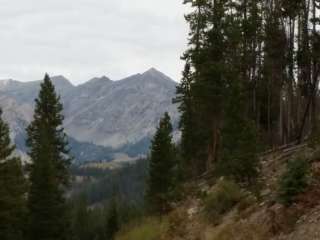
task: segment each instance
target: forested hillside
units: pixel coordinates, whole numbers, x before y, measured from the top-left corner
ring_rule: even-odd
[[[262,1],[256,0],[238,1],[218,0],[216,1],[185,1],[186,4],[192,4],[193,11],[185,17],[190,25],[189,48],[182,57],[187,61],[182,81],[179,87],[177,100],[181,102],[180,109],[183,115],[181,121],[183,154],[186,161],[197,162],[198,173],[204,171],[214,163],[244,148],[237,143],[244,138],[250,144],[255,141],[245,129],[249,128],[260,136],[261,143],[266,147],[276,146],[296,141],[301,142],[304,138],[317,133],[318,120],[318,85],[320,40],[318,30],[319,20],[318,15],[319,1],[272,1]],[[233,150],[229,152],[231,145]],[[229,143],[234,140],[234,144]]]
[[[71,166],[72,158],[63,120],[63,104],[50,77],[46,75],[41,85],[35,104],[33,119],[27,129],[27,148],[30,162],[24,167],[14,153],[15,147],[11,144],[8,125],[0,118],[0,238],[6,240],[70,240],[160,240],[245,240],[249,239],[266,240],[313,240],[319,238],[320,208],[320,164],[319,80],[320,67],[320,0],[183,0],[189,10],[184,17],[189,25],[188,47],[182,56],[185,66],[174,99],[168,99],[179,106],[181,139],[176,141],[175,116],[165,111],[157,124],[147,159],[138,161],[131,165],[109,165],[99,162],[83,166]],[[85,114],[86,120],[78,125],[85,126],[90,121],[91,114]],[[140,121],[140,129],[148,128],[150,122]],[[77,138],[86,137],[88,132],[77,132]],[[95,130],[101,135],[100,129],[107,130],[100,124]],[[125,99],[130,91],[123,95],[112,98]],[[137,116],[149,111],[134,112]],[[145,82],[146,78],[139,76],[140,82]],[[101,112],[90,105],[90,110]],[[153,69],[146,74],[155,74]],[[99,109],[108,108],[99,104]],[[72,101],[67,108],[73,108]],[[118,84],[131,84],[127,81]]]
[[[152,218],[128,230],[123,230],[117,239],[293,239],[316,239],[311,226],[307,228],[307,219],[315,219],[319,198],[316,189],[319,185],[318,177],[319,121],[319,59],[320,53],[319,14],[320,2],[316,0],[299,0],[295,1],[275,0],[256,0],[234,1],[230,0],[198,1],[186,0],[183,2],[193,9],[185,17],[190,26],[189,39],[189,46],[181,58],[186,62],[182,80],[177,89],[177,95],[173,102],[178,102],[181,114],[180,127],[182,138],[175,154],[168,154],[175,148],[170,141],[170,134],[161,123],[151,145],[150,167],[146,205],[150,216],[167,216],[162,221]]]

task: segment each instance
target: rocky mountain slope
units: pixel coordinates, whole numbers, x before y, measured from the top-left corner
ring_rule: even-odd
[[[113,81],[106,77],[94,78],[83,84],[76,86],[72,85],[69,80],[62,76],[51,77],[64,105],[65,125],[66,131],[70,137],[70,143],[74,149],[73,153],[79,161],[93,161],[112,160],[116,154],[123,153],[136,157],[147,152],[149,143],[159,119],[165,111],[169,112],[176,127],[178,120],[178,113],[176,105],[172,104],[172,99],[175,94],[176,83],[164,74],[153,68],[141,74],[137,74],[121,80]],[[32,119],[33,105],[38,92],[41,81],[23,82],[12,80],[1,80],[0,85],[0,105],[4,111],[4,117],[9,123],[12,130],[11,134],[20,151],[26,152],[24,144],[25,136],[25,128]]]
[[[262,165],[260,182],[257,189],[250,190],[233,186],[224,178],[217,179],[208,173],[196,179],[187,182],[181,187],[182,193],[179,201],[172,203],[172,210],[166,216],[162,216],[161,219],[155,218],[144,219],[123,229],[115,239],[120,240],[138,239],[183,240],[309,240],[320,240],[320,233],[319,229],[320,219],[320,148],[311,147],[307,144],[302,144],[282,147],[261,154]],[[280,178],[286,170],[287,162],[301,157],[311,165],[308,176],[308,187],[294,198],[294,203],[288,206],[280,203],[278,196]],[[213,195],[220,196],[214,201]]]

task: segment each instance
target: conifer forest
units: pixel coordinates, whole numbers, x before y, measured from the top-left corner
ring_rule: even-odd
[[[317,209],[320,205],[320,96],[319,91],[320,69],[320,0],[185,0],[180,4],[185,10],[184,20],[188,27],[187,45],[181,55],[184,67],[176,84],[175,96],[169,101],[179,111],[179,123],[175,124],[174,119],[169,112],[163,112],[156,126],[146,154],[131,162],[117,163],[97,161],[97,165],[76,164],[78,154],[73,154],[65,126],[65,104],[50,76],[46,74],[38,90],[34,105],[32,120],[26,129],[25,144],[27,160],[21,158],[12,136],[9,122],[5,120],[4,111],[0,109],[0,240],[238,240],[297,239],[306,240],[320,239],[316,233],[320,223]]]

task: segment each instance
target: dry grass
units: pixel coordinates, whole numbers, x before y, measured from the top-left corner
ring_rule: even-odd
[[[142,221],[142,222],[134,224],[120,232],[116,237],[116,240],[160,240],[162,237],[166,232],[168,228],[168,221],[165,219],[151,218],[147,218]]]
[[[263,226],[245,222],[241,222],[237,223],[233,222],[232,223],[224,224],[214,228],[210,229],[206,232],[205,240],[265,240],[269,239],[269,236],[267,236],[266,231],[263,227]]]

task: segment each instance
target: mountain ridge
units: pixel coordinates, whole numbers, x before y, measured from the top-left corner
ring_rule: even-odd
[[[66,81],[71,85],[75,87],[86,84],[93,80],[98,80],[102,79],[105,80],[109,80],[113,82],[121,81],[134,76],[149,74],[149,75],[154,74],[155,76],[160,75],[165,79],[169,80],[173,82],[178,83],[166,74],[154,67],[151,67],[145,71],[138,73],[140,72],[118,79],[113,79],[105,75],[92,77],[88,80],[78,84],[74,83],[73,81],[66,77],[62,74],[58,74],[50,75],[50,77],[53,82],[56,80],[62,80]],[[37,83],[43,81],[41,80],[43,79],[22,81],[14,78],[1,78],[0,81],[0,91],[1,89],[1,83],[6,82],[12,82],[24,84],[33,83]]]
[[[150,140],[154,132],[160,118],[165,111],[169,112],[175,126],[179,117],[176,105],[172,104],[171,100],[174,96],[177,83],[156,69],[152,68],[141,74],[135,74],[123,79],[114,81],[105,76],[93,78],[83,84],[75,85],[62,75],[53,76],[52,80],[55,85],[64,105],[64,113],[65,117],[64,126],[76,149],[87,149],[95,153],[83,152],[83,156],[97,156],[97,161],[104,160],[103,154],[108,155],[107,160],[112,159],[112,155],[118,153],[125,153],[134,158],[146,154]],[[34,100],[37,96],[41,81],[20,82],[15,80],[5,82],[0,80],[0,105],[4,110],[4,116],[12,129],[12,137],[20,150],[25,151],[23,144],[25,136],[24,130],[32,118],[33,112]],[[96,159],[87,159],[78,155],[81,161],[93,161]]]

